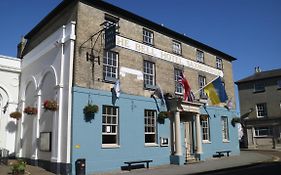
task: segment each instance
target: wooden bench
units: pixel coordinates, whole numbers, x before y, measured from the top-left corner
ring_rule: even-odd
[[[226,154],[229,158],[229,155],[231,151],[229,150],[226,150],[222,151],[217,151],[215,152],[219,155],[217,156],[220,157],[224,156],[224,153],[226,153]]]
[[[153,161],[154,160],[141,160],[137,161],[127,161],[123,163],[128,164],[128,170],[130,171],[132,167],[130,166],[133,164],[146,163],[146,167],[148,170],[149,166],[149,163]]]

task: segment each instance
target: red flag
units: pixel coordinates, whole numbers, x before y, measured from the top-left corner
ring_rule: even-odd
[[[184,100],[185,102],[190,95],[191,89],[188,82],[183,73],[184,72],[181,72],[179,77],[178,82],[181,83],[184,89]]]

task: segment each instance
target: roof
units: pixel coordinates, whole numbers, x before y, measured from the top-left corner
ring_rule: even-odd
[[[195,47],[211,53],[213,54],[229,61],[233,61],[237,59],[223,52],[209,46],[193,39],[184,35],[174,31],[161,25],[144,18],[133,13],[113,5],[101,0],[65,0],[62,2],[44,18],[25,36],[26,40],[31,38],[49,21],[59,12],[67,6],[72,3],[80,1],[82,2],[103,10],[117,15],[123,18],[137,23],[154,30],[165,35],[166,35]]]
[[[243,79],[239,80],[236,82],[234,83],[239,84],[253,81],[266,79],[278,77],[281,77],[281,69],[272,69],[274,70],[264,71],[263,71],[255,73],[254,74]]]

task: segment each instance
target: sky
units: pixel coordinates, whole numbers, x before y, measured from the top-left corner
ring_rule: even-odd
[[[281,0],[171,0],[105,0],[108,2],[139,15],[173,30],[219,50],[238,59],[233,62],[233,69],[234,81],[244,78],[254,73],[254,67],[260,66],[261,70],[267,70],[281,68]],[[0,0],[0,55],[16,56],[16,49],[21,37],[28,33],[33,27],[55,7],[63,0]]]

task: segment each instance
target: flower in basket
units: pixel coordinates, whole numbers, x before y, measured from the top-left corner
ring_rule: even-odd
[[[97,105],[93,104],[87,104],[83,109],[84,116],[84,120],[87,122],[91,122],[92,119],[94,119],[95,113],[98,112],[99,109]]]
[[[27,106],[24,110],[24,114],[25,113],[29,115],[33,115],[37,114],[37,108],[28,106],[28,108]]]
[[[20,112],[16,111],[11,113],[10,112],[10,117],[18,120],[21,118],[22,114]]]
[[[56,111],[58,108],[57,102],[54,100],[45,100],[43,104],[43,107],[45,110]]]
[[[164,124],[165,123],[165,119],[169,117],[170,113],[169,115],[169,112],[165,111],[161,111],[158,115],[157,121],[161,124]]]
[[[99,109],[97,105],[93,104],[89,104],[85,106],[83,110],[83,111],[85,115],[90,115],[95,113],[98,112]]]
[[[158,115],[159,118],[161,119],[165,119],[169,117],[169,113],[165,111],[161,111]]]

